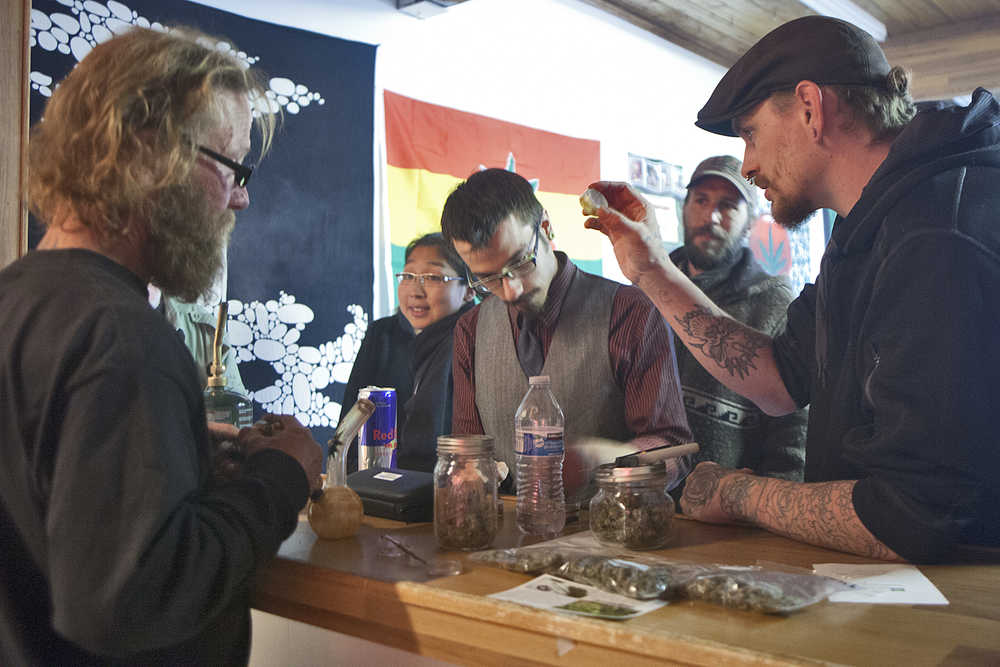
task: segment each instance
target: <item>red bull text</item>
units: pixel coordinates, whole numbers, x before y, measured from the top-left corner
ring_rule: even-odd
[[[373,468],[395,468],[397,456],[397,397],[395,388],[387,388],[368,386],[358,391],[359,398],[366,398],[375,404],[375,411],[364,425],[358,436],[358,470]]]

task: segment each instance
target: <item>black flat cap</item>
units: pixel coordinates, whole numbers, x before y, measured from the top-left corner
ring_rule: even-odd
[[[725,74],[704,106],[698,113],[697,126],[710,132],[735,137],[731,120],[749,111],[776,91],[793,89],[799,81],[807,80],[826,85],[864,85],[885,89],[887,76],[891,68],[881,48],[871,35],[851,23],[824,16],[806,16],[783,24],[766,35],[747,51]]]

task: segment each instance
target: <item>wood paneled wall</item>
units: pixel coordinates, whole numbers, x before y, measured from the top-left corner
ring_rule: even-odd
[[[5,113],[0,114],[0,136],[2,140],[2,153],[0,157],[0,267],[5,266],[26,251],[26,235],[27,213],[23,195],[26,184],[26,161],[29,91],[28,83],[29,61],[29,31],[30,0],[6,0],[0,9],[0,92],[0,98],[6,102]]]

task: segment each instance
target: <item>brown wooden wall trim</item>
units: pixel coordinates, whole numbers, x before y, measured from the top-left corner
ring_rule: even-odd
[[[0,72],[0,99],[10,100],[9,113],[0,114],[0,135],[3,139],[0,160],[0,266],[5,266],[26,251],[27,240],[26,236],[27,214],[23,195],[27,184],[26,167],[29,92],[28,77],[30,66],[29,36],[30,0],[9,0],[0,5]]]

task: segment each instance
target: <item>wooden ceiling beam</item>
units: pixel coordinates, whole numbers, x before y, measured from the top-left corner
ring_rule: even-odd
[[[916,100],[946,99],[969,94],[979,85],[993,91],[1000,90],[1000,15],[926,30],[891,35],[882,46],[890,63],[906,67],[912,72],[911,91]]]
[[[911,90],[917,100],[946,99],[971,93],[977,85],[1000,91],[1000,12],[941,26],[945,0],[925,0],[916,4],[907,0],[855,0],[864,8],[878,8],[889,28],[889,37],[882,45],[891,64],[906,66],[913,74]],[[810,11],[796,0],[718,0],[705,4],[683,0],[581,0],[586,4],[593,6],[724,67],[729,67],[762,35],[777,25]],[[946,0],[955,16],[969,16],[976,11],[992,11],[980,0],[963,0],[964,4]],[[918,25],[922,23],[937,27],[899,33],[900,25]]]
[[[655,22],[636,12],[625,3],[613,0],[581,0],[585,4],[590,5],[664,39],[713,62],[728,67],[741,55],[743,50],[738,44],[734,50],[732,40],[724,39],[724,35],[716,34],[706,35],[710,28],[693,20],[685,14],[668,9],[670,16],[658,15]]]

